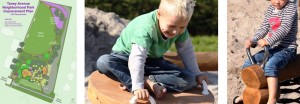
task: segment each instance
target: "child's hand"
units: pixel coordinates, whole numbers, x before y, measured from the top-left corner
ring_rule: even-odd
[[[134,91],[134,95],[139,99],[144,100],[148,100],[149,96],[149,93],[147,89],[138,89]]]
[[[250,48],[250,47],[252,44],[252,38],[251,40],[250,38],[246,40],[245,43],[245,48]]]
[[[264,39],[260,39],[259,41],[258,39],[258,45],[261,47],[265,47],[263,46],[268,45],[268,42]]]
[[[202,80],[204,80],[208,83],[209,83],[208,80],[209,82],[207,75],[203,74],[198,75],[196,76],[196,80],[198,84],[202,85]]]

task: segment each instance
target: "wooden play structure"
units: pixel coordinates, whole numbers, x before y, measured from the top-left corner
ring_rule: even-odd
[[[242,79],[244,82],[246,86],[246,88],[243,93],[243,100],[244,104],[266,104],[268,100],[269,93],[268,90],[268,86],[266,77],[264,76],[264,72],[262,69],[261,65],[254,64],[254,65],[244,68],[241,74],[242,75]],[[291,78],[295,78],[300,76],[300,71],[298,70],[300,67],[300,54],[298,54],[295,61],[288,64],[284,69],[280,70],[280,74],[278,77],[278,81],[280,82]],[[280,92],[279,88],[278,90],[278,93],[277,98],[279,98]]]
[[[119,88],[120,83],[109,78],[102,74],[97,71],[94,71],[90,76],[88,84],[88,92],[87,90],[89,100],[94,104],[129,104],[129,100],[133,97],[133,94],[127,91],[124,91]],[[199,103],[204,104],[211,104],[215,102],[214,99],[215,101],[213,94],[209,91],[209,95],[203,95],[202,92],[202,88],[198,88],[196,87],[192,89],[184,92],[183,93],[175,92],[165,94],[162,99],[157,99],[153,96],[154,99],[157,104],[174,104],[178,103],[183,104],[191,103],[195,104]],[[209,60],[216,63],[211,64],[216,66],[214,67],[209,67],[212,69],[206,69],[209,70],[217,70],[217,58],[217,53],[199,53],[195,53],[197,57],[197,60],[200,60],[200,56],[202,60]],[[175,62],[178,66],[178,64],[182,64],[179,57],[174,53],[168,53],[163,56],[165,57],[172,62],[177,61]],[[150,102],[148,101],[144,101],[138,100],[138,104],[146,104]],[[203,65],[201,64],[207,64],[202,61],[202,63],[198,61],[199,66]],[[209,56],[213,56],[215,60],[211,60]],[[204,55],[205,54],[205,56],[201,56]],[[201,71],[203,71],[202,68]]]
[[[199,68],[202,71],[218,71],[218,56],[217,52],[196,52],[195,54]],[[180,58],[177,54],[176,52],[166,52],[168,53],[164,54],[164,58],[169,61],[170,61],[178,66],[182,68],[184,68],[184,66]]]

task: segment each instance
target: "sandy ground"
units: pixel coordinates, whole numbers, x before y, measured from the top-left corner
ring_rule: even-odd
[[[270,1],[262,0],[228,0],[228,9],[227,13],[228,17],[227,20],[228,26],[227,41],[228,39],[227,47],[228,51],[227,55],[228,67],[228,90],[227,97],[228,102],[226,103],[232,104],[232,100],[234,96],[241,95],[242,91],[245,87],[241,79],[240,72],[241,72],[240,68],[242,65],[245,59],[247,58],[245,50],[243,47],[245,39],[252,37],[259,27],[261,23],[263,20],[264,14],[267,9],[268,5],[270,5]],[[293,91],[297,93],[289,93],[281,94],[280,100],[281,99],[286,99],[284,98],[294,99],[299,97],[299,91]],[[286,86],[280,86],[281,90],[284,89],[295,89],[300,87],[299,82],[300,81],[296,81],[294,82],[299,84],[297,84]],[[256,49],[252,49],[252,53],[256,53],[256,52],[261,49],[257,48]],[[299,38],[297,42],[299,45]],[[300,52],[298,47],[298,53]],[[289,103],[293,103],[295,102],[291,102]]]

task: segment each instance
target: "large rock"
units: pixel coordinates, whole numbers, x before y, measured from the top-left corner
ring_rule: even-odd
[[[228,96],[228,103],[233,103],[231,102],[234,96],[240,96],[242,92],[245,87],[241,80],[241,67],[246,59],[247,59],[246,53],[244,47],[244,41],[250,37],[252,37],[258,29],[263,21],[264,15],[267,9],[270,4],[270,1],[264,0],[228,0],[227,22],[228,24],[227,31],[227,38],[228,42],[227,43],[228,69]],[[257,48],[252,50],[253,55],[255,53],[259,50],[261,50],[261,48]],[[299,52],[300,51],[298,47],[298,54]],[[299,45],[299,40],[297,42]]]
[[[85,8],[85,76],[87,76],[96,69],[95,65],[97,60],[101,55],[110,53],[112,47],[115,43],[121,32],[129,22],[130,21],[123,18],[120,18],[117,14],[109,12],[105,12],[97,9]]]

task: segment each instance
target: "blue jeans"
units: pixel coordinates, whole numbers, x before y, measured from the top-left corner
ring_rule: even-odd
[[[266,64],[263,70],[264,70],[266,78],[267,77],[277,77],[279,74],[279,70],[284,68],[288,63],[289,62],[295,60],[297,51],[295,48],[286,48],[279,46],[278,47],[270,48],[269,53],[270,53]],[[256,63],[262,63],[262,61],[264,56],[264,52],[263,50],[257,53],[253,56],[253,61]],[[243,68],[247,67],[251,65],[251,62],[247,59],[244,64],[242,68]]]
[[[144,76],[149,76],[149,80],[150,80],[163,86],[167,89],[168,93],[170,91],[177,91],[181,92],[196,86],[196,78],[190,71],[182,69],[168,61],[167,61],[162,58],[147,58],[145,63],[144,72],[145,70]],[[128,62],[129,54],[124,53],[120,52],[113,52],[113,53],[100,56],[100,57],[97,61],[97,67],[100,72],[104,74],[108,77],[112,79],[120,82],[127,87],[127,89],[131,92],[132,85],[131,80],[131,78],[128,66]]]

